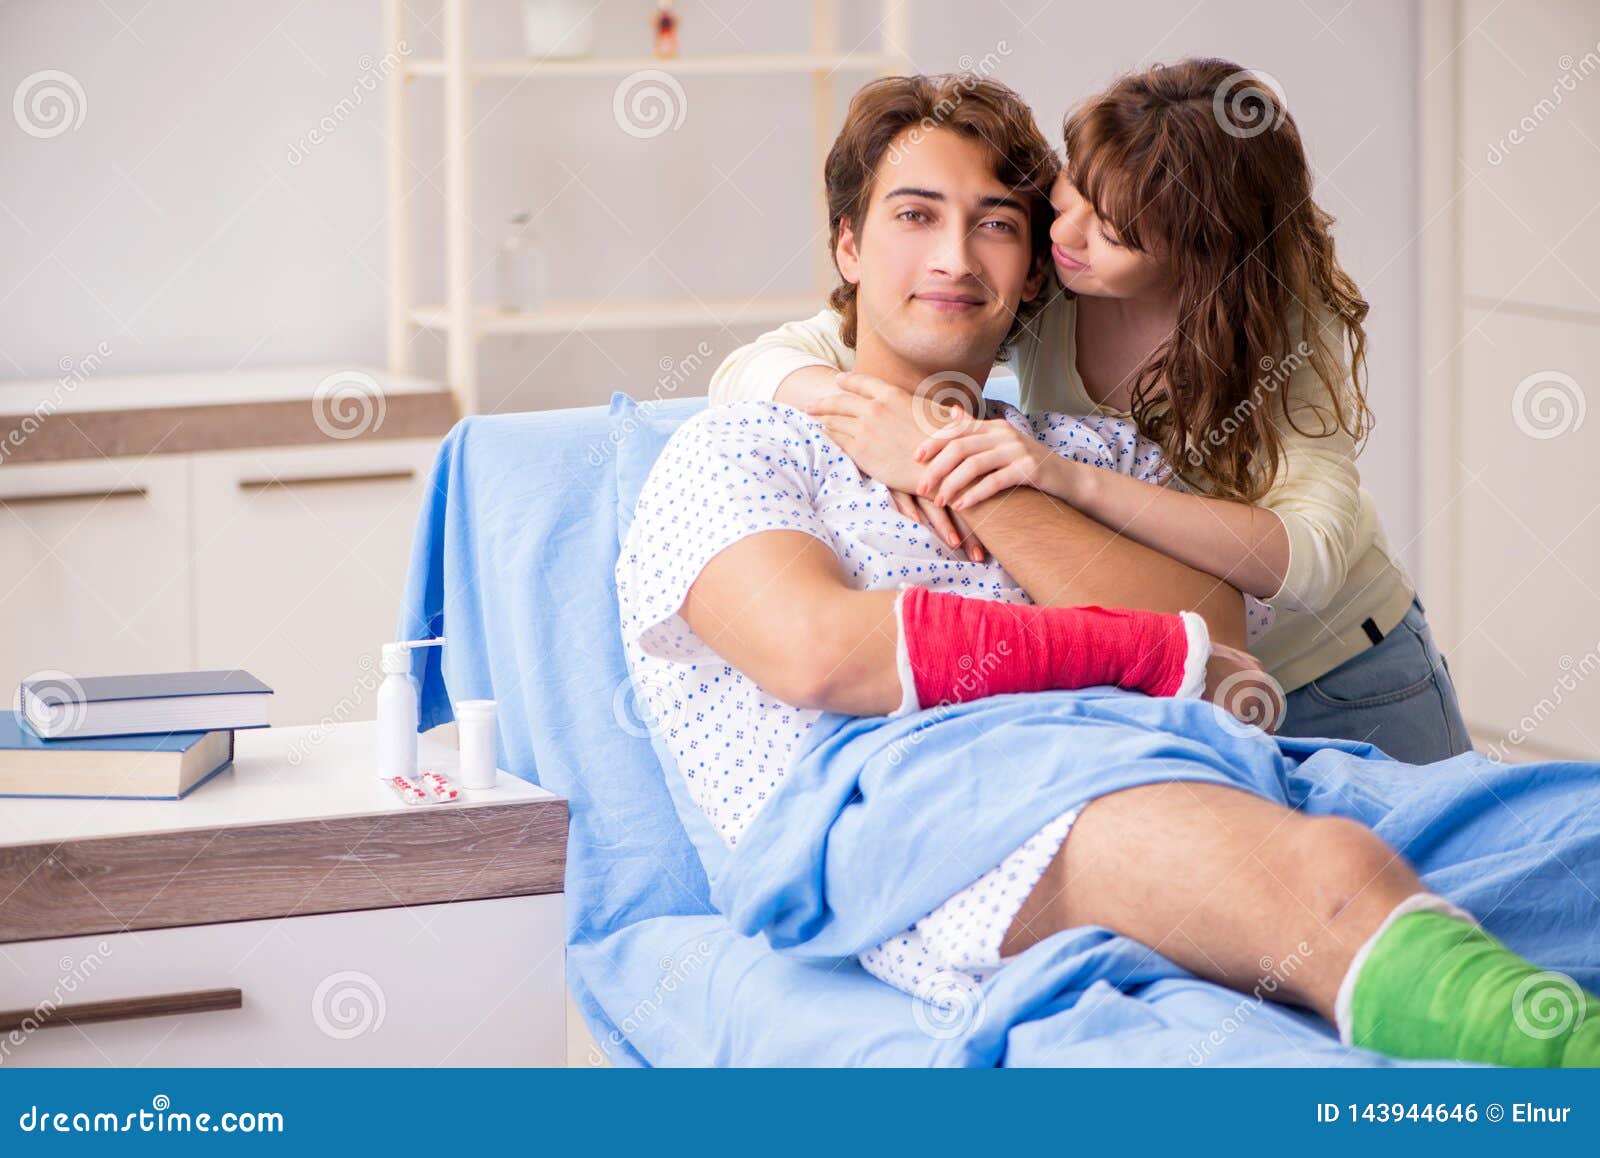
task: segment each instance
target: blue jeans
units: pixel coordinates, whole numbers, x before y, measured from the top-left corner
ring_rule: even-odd
[[[1370,742],[1398,761],[1426,765],[1472,749],[1447,664],[1433,641],[1420,600],[1414,599],[1402,621],[1380,641],[1314,681],[1287,694],[1287,714],[1278,734],[1299,737],[1327,737]]]

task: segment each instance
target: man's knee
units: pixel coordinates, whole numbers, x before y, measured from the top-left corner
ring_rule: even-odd
[[[1308,817],[1303,819],[1294,840],[1300,899],[1312,908],[1321,922],[1328,923],[1338,917],[1364,892],[1381,882],[1389,873],[1409,871],[1397,852],[1368,827],[1356,821],[1337,817]]]

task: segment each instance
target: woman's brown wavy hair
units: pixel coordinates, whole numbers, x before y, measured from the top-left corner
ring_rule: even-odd
[[[996,178],[1023,198],[1028,207],[1032,259],[1041,270],[1046,269],[1050,246],[1049,231],[1055,215],[1049,194],[1060,169],[1059,159],[1038,127],[1027,103],[1009,87],[974,72],[931,75],[890,76],[865,84],[853,97],[843,125],[825,161],[825,189],[830,230],[829,249],[837,269],[837,247],[844,222],[855,223],[857,237],[867,212],[879,163],[904,132],[923,133],[944,128],[990,148]],[[843,281],[830,294],[829,304],[842,314],[841,340],[852,349],[856,341],[856,285]],[[1042,290],[1032,301],[1021,302],[999,352],[1003,353],[1050,294]]]
[[[1124,244],[1154,256],[1172,269],[1179,296],[1177,330],[1140,369],[1132,389],[1132,417],[1187,481],[1216,496],[1254,503],[1272,486],[1283,462],[1283,437],[1275,418],[1282,413],[1297,432],[1325,437],[1342,428],[1360,443],[1372,428],[1365,387],[1367,303],[1335,257],[1331,217],[1312,200],[1312,176],[1295,121],[1269,80],[1222,59],[1190,59],[1125,75],[1066,116],[1064,131],[1067,176]],[[1308,362],[1327,389],[1325,399],[1282,399],[1283,368]]]

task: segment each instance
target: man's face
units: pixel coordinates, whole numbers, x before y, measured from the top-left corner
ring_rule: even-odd
[[[901,361],[928,374],[977,365],[987,367],[1012,324],[1019,304],[1040,292],[1045,270],[1033,260],[1026,195],[1005,186],[996,176],[989,147],[945,129],[902,132],[879,163],[865,220],[841,228],[837,256],[843,277],[857,285],[857,349],[877,341]]]

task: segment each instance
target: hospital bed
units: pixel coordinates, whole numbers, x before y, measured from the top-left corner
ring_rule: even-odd
[[[1385,1060],[1342,1047],[1320,1018],[1188,977],[1158,955],[1099,929],[1057,935],[1000,971],[969,1009],[934,1011],[869,976],[853,958],[800,960],[734,931],[712,906],[707,870],[724,853],[650,729],[624,664],[613,579],[614,563],[643,479],[672,429],[707,404],[702,397],[671,398],[639,407],[619,393],[610,406],[467,418],[443,442],[417,528],[399,638],[447,635],[449,647],[418,652],[423,729],[448,722],[451,699],[498,699],[500,765],[569,799],[571,819],[566,887],[569,981],[583,1019],[611,1063],[625,1065],[935,1065],[1170,1064],[1373,1065]],[[1429,882],[1483,908],[1512,897],[1514,877],[1553,880],[1562,870],[1536,850],[1504,853],[1524,860],[1484,873],[1446,867]],[[1569,961],[1581,983],[1600,982],[1593,962]],[[1539,927],[1529,926],[1527,950],[1548,949]],[[1015,401],[1015,382],[1003,379],[990,392]],[[1561,916],[1596,925],[1600,910]]]

